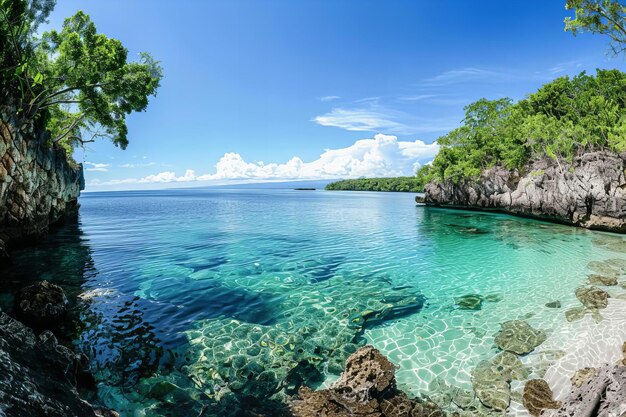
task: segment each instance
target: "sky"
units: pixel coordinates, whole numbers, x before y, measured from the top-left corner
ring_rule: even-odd
[[[61,27],[63,19],[81,9],[90,15],[100,32],[121,40],[134,60],[142,50],[151,53],[163,66],[165,79],[145,112],[132,114],[127,118],[130,145],[124,151],[105,140],[75,151],[75,160],[84,163],[87,191],[159,188],[271,180],[318,179],[411,175],[418,167],[432,160],[437,151],[436,139],[460,124],[464,106],[482,97],[520,99],[556,77],[603,68],[624,69],[624,58],[611,58],[606,37],[584,33],[575,37],[564,31],[565,0],[533,0],[521,3],[498,0],[397,0],[390,2],[367,0],[229,0],[201,1],[109,0],[105,1],[59,0],[48,27]]]

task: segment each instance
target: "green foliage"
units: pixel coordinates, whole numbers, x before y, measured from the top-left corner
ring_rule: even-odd
[[[570,159],[579,154],[590,151],[607,149],[616,152],[626,151],[626,74],[616,70],[598,70],[595,77],[583,73],[572,78],[561,77],[545,85],[535,93],[513,105],[510,99],[488,100],[482,99],[466,107],[466,116],[461,127],[438,139],[441,149],[433,162],[430,174],[431,178],[455,181],[475,178],[484,170],[497,164],[510,169],[520,168],[529,160],[548,156],[555,159],[560,158]]]
[[[329,184],[324,188],[327,190],[360,191],[374,191],[397,192],[422,192],[425,184],[422,179],[415,177],[394,177],[390,178],[367,178],[344,180],[337,181]]]
[[[162,76],[161,66],[148,54],[142,53],[136,62],[128,62],[128,52],[120,41],[98,33],[94,24],[86,14],[80,11],[65,21],[60,31],[54,30],[44,33],[40,39],[34,35],[36,27],[44,21],[54,6],[54,0],[0,0],[2,8],[0,23],[0,40],[2,47],[2,61],[0,65],[5,80],[14,91],[21,104],[21,111],[25,117],[44,120],[46,128],[52,133],[52,141],[65,148],[70,152],[75,145],[91,142],[98,138],[108,138],[117,146],[124,148],[128,145],[126,117],[129,113],[146,110],[149,97],[155,95]]]
[[[616,55],[626,50],[626,6],[619,0],[566,0],[566,9],[572,9],[576,12],[574,19],[567,17],[565,20],[565,31],[571,31],[575,36],[580,32],[588,32],[601,34],[609,36],[611,40],[611,49],[614,55]]]

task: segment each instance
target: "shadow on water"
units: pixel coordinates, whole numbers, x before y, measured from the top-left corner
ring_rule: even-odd
[[[13,309],[14,295],[20,288],[42,280],[47,280],[63,287],[70,303],[69,315],[52,330],[61,342],[69,346],[73,345],[92,359],[92,366],[96,372],[100,369],[108,369],[113,382],[133,383],[139,376],[149,374],[157,369],[163,355],[161,339],[151,324],[145,320],[146,313],[158,309],[135,297],[125,296],[112,290],[89,290],[99,279],[89,242],[84,236],[79,222],[72,222],[46,236],[35,246],[13,251],[11,264],[3,268],[0,283],[0,308],[11,313]]]
[[[141,297],[118,284],[129,279],[122,271],[114,280],[100,273],[89,241],[83,233],[80,223],[76,222],[55,231],[41,240],[38,245],[12,252],[12,263],[2,269],[0,281],[0,306],[4,311],[12,312],[15,293],[22,287],[41,280],[47,280],[63,287],[70,302],[70,315],[53,330],[61,342],[83,352],[91,359],[93,371],[97,379],[110,387],[117,387],[123,392],[133,392],[143,379],[178,371],[192,359],[187,356],[188,342],[183,333],[195,319],[230,318],[250,323],[272,325],[279,314],[272,305],[278,304],[274,296],[225,286],[216,280],[209,279],[197,280],[176,278],[155,274],[150,287]],[[274,401],[261,404],[255,398],[233,398],[233,403],[212,404],[202,415],[213,415],[217,411],[222,415],[252,415],[241,411],[247,408],[264,409],[281,415],[284,406]],[[184,404],[173,404],[170,411],[166,403],[162,404],[164,415],[181,415],[181,408],[197,411],[199,406],[197,400],[188,399]],[[223,257],[202,264],[186,265],[195,271],[216,269],[228,261]],[[238,411],[232,414],[235,405]]]

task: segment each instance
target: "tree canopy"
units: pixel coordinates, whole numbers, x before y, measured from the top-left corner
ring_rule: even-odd
[[[99,138],[107,138],[123,149],[128,145],[127,115],[146,109],[149,97],[155,95],[162,78],[162,70],[158,62],[146,53],[140,53],[137,61],[129,61],[127,50],[120,41],[97,32],[95,25],[87,15],[81,11],[66,19],[61,30],[52,30],[37,38],[35,32],[37,27],[44,22],[54,6],[54,0],[0,0],[0,43],[2,47],[0,66],[2,87],[14,92],[24,117],[42,120],[46,127],[51,133],[52,141],[63,146],[69,151],[77,144],[81,145]]]
[[[328,190],[359,191],[376,191],[399,192],[422,192],[425,184],[419,177],[390,177],[388,178],[365,178],[342,180],[330,183],[324,188]]]
[[[421,178],[457,181],[476,177],[485,169],[498,165],[508,168],[520,168],[530,160],[547,156],[557,159],[561,158],[570,159],[585,152],[599,150],[626,151],[626,74],[617,70],[597,70],[596,77],[582,73],[574,77],[560,77],[542,87],[535,93],[516,103],[507,98],[495,100],[482,99],[465,107],[466,115],[460,127],[437,140],[441,147],[431,166],[424,167],[418,174]]]
[[[576,12],[573,19],[568,16],[565,20],[565,30],[570,31],[575,35],[580,32],[588,32],[606,35],[610,37],[611,41],[611,51],[616,55],[626,51],[626,5],[619,0],[566,0],[566,9],[572,9]]]

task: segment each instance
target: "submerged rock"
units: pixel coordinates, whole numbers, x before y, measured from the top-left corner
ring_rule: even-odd
[[[606,262],[596,261],[592,261],[588,263],[587,267],[593,271],[599,274],[609,276],[615,276],[619,275],[620,271],[614,268]]]
[[[544,409],[558,409],[561,404],[553,399],[553,393],[546,381],[542,379],[535,379],[528,381],[525,385],[523,395],[523,404],[530,413],[532,415],[538,417]]]
[[[575,290],[575,295],[584,306],[591,309],[601,309],[607,307],[608,303],[609,294],[605,291],[596,287],[580,287]]]
[[[613,258],[606,260],[605,263],[617,269],[620,269],[622,273],[623,272],[626,271],[626,259],[616,258]]]
[[[526,322],[521,320],[512,320],[501,324],[501,329],[495,337],[494,342],[500,349],[518,354],[524,354],[529,353],[546,340],[546,334],[541,330],[536,330]]]
[[[483,297],[479,295],[475,294],[468,294],[455,299],[455,304],[459,309],[464,310],[480,310],[482,307]]]
[[[561,308],[561,302],[558,300],[554,300],[556,301],[549,302],[544,305],[548,308]]]
[[[314,391],[307,387],[300,388],[299,397],[290,403],[290,408],[295,417],[399,417],[403,416],[420,417],[444,417],[443,413],[434,403],[425,400],[411,399],[397,389],[395,378],[395,366],[377,350],[370,346],[365,346],[350,356],[347,361],[345,370],[337,382],[330,388],[318,391]]]
[[[565,314],[566,319],[568,322],[572,322],[580,320],[588,313],[588,310],[584,307],[576,307],[566,311]]]
[[[588,280],[589,284],[593,285],[610,286],[614,286],[618,284],[617,277],[615,276],[607,276],[594,274],[590,274],[588,278]]]
[[[62,288],[57,285],[44,280],[23,288],[19,291],[15,300],[16,310],[20,318],[26,322],[37,327],[45,325],[52,324],[67,313],[68,305],[68,301]]]
[[[479,363],[477,367],[472,371],[472,384],[476,395],[482,404],[497,411],[505,411],[509,406],[511,395],[510,382],[513,380],[523,380],[528,376],[529,372],[515,354],[506,351],[500,353],[490,360],[486,360]]]

